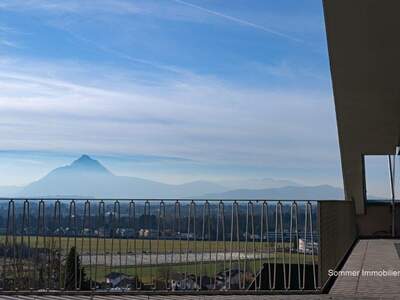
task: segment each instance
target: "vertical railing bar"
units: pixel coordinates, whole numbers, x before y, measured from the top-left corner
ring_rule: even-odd
[[[94,289],[93,285],[92,274],[92,239],[93,231],[91,217],[91,203],[88,199],[87,201],[88,209],[88,224],[87,222],[89,237],[89,281],[89,289],[92,290]]]
[[[57,212],[58,234],[58,268],[59,266],[58,275],[58,287],[60,291],[62,288],[62,248],[61,237],[62,231],[61,233],[62,228],[61,219],[62,221],[61,214],[61,204],[59,200],[58,199],[55,203],[55,212]]]
[[[309,208],[309,217],[310,223],[309,221],[310,226],[310,230],[311,248],[312,261],[313,273],[313,277],[314,289],[316,290],[318,289],[317,285],[316,272],[315,260],[314,249],[314,240],[313,231],[312,212],[312,204],[309,200],[307,203],[307,205]]]
[[[157,233],[156,250],[156,265],[158,269],[159,267],[159,258],[158,260],[159,252],[159,242],[160,238],[161,214],[161,202],[160,202],[158,211],[157,222]],[[152,282],[153,286],[153,289],[156,289],[156,281]]]
[[[281,202],[279,200],[280,214],[280,219],[279,217],[280,223],[281,240],[282,258],[283,275],[284,283],[284,289],[287,289],[287,282],[286,271],[285,254],[284,236],[283,217],[283,206]]]
[[[252,235],[252,240],[253,254],[252,252],[253,258],[252,256],[253,264],[254,282],[254,289],[257,290],[256,278],[257,278],[256,259],[256,252],[255,235],[254,216],[254,204],[255,203],[251,202],[251,219],[252,227],[251,225]],[[246,273],[245,275],[244,274],[246,280]]]
[[[176,226],[176,231],[178,235],[179,259],[179,265],[182,265],[182,241],[181,222],[181,212],[179,199],[175,201],[174,210],[174,226]],[[174,247],[172,251],[171,263],[173,262],[174,252]],[[174,241],[173,243],[173,248],[174,246]]]
[[[305,212],[304,231],[304,243],[303,262],[303,277],[302,290],[306,289],[305,288],[306,276],[306,260],[307,236],[308,218],[308,212],[307,203],[305,206]]]
[[[113,207],[111,218],[111,241],[110,260],[110,265],[109,269],[111,274],[113,272],[113,268],[114,262],[113,263],[114,257],[114,245],[115,227],[115,213],[116,207],[115,202],[114,200]]]
[[[208,233],[207,237],[209,252],[208,258],[207,263],[208,261],[208,265],[211,269],[212,257],[212,248],[213,246],[212,241],[211,226],[212,218],[211,213],[212,215],[212,210],[209,206],[208,215],[208,223],[207,221],[208,229]],[[211,271],[208,272],[210,280],[209,285],[211,285]],[[204,275],[208,273],[203,273]],[[218,248],[218,243],[217,246]],[[202,274],[201,276],[203,276]],[[201,287],[202,289],[202,286]]]
[[[126,241],[125,256],[125,273],[128,274],[129,274],[128,270],[129,270],[128,264],[130,264],[129,261],[130,256],[131,252],[131,236],[129,235],[130,229],[131,231],[133,227],[132,218],[132,209],[133,201],[131,200],[128,205],[128,228],[127,232],[125,236]],[[137,284],[135,281],[135,289],[137,288]]]
[[[91,281],[92,273],[92,265],[91,244],[91,226],[90,222],[91,210],[90,201],[86,200],[84,204],[84,209],[82,221],[81,242],[81,251],[82,259],[83,259],[85,247],[84,249],[84,242],[86,239],[86,228],[88,225],[89,234],[87,238],[89,243],[88,247],[89,255],[89,275],[90,279],[89,286],[91,290],[92,288],[92,279]],[[78,290],[82,289],[83,277],[83,268],[79,269],[81,270],[78,270],[80,274],[79,277],[79,281]],[[83,265],[83,260],[81,262]]]
[[[181,214],[180,203],[181,202],[177,201],[178,207],[178,223],[179,241],[179,263],[182,264],[182,240],[181,223]]]
[[[147,202],[145,202],[145,204],[143,208],[143,220],[144,222],[143,227],[139,230],[142,230],[141,240],[140,259],[140,278],[143,278],[143,272],[144,256],[144,252],[145,244],[144,235],[146,223],[146,212]],[[140,288],[141,290],[143,287],[141,281]]]
[[[17,251],[18,251],[17,239],[16,220],[15,204],[13,205],[12,224],[12,238],[13,248],[12,246],[13,252],[13,264],[14,284],[14,290],[18,290],[19,277],[18,264],[17,259],[18,261],[18,255]]]
[[[298,206],[296,201],[294,201],[295,209],[295,231],[296,237],[295,235],[296,240],[296,244],[297,248],[296,250],[297,256],[296,254],[297,260],[297,266],[298,270],[297,274],[298,282],[298,288],[301,289],[301,277],[300,262],[299,243],[299,238],[298,219]]]
[[[45,203],[42,199],[40,203],[39,201],[39,205],[42,204],[42,224],[42,230],[43,242],[45,257],[48,252],[47,247],[46,226],[45,217]],[[44,261],[48,260],[46,256]],[[50,288],[46,287],[47,290]]]
[[[100,238],[101,228],[103,228],[103,236],[105,233],[105,224],[104,226],[105,220],[104,221],[105,215],[105,205],[103,200],[101,200],[98,204],[97,214],[96,223],[97,232],[96,237],[96,245],[95,264],[94,277],[97,282],[98,267],[99,263],[98,259],[99,253]],[[105,259],[103,263],[104,265],[104,270],[106,270],[106,263]],[[103,252],[105,252],[105,249],[103,249]]]
[[[277,256],[278,234],[278,203],[275,204],[275,227],[274,248],[274,269],[273,284],[272,289],[275,289],[276,287],[276,283],[277,265]]]
[[[106,210],[107,212],[106,202],[101,201],[103,204],[103,208],[102,212],[103,214],[102,218],[103,228],[103,235],[102,239],[103,243],[103,253],[104,267],[103,267],[105,272],[104,273],[104,280],[106,283],[107,279],[106,275],[107,265],[107,240],[108,236],[107,238],[108,231],[107,233],[106,218]],[[107,289],[109,289],[109,286],[107,286]]]
[[[167,264],[167,243],[165,234],[166,228],[166,211],[165,204],[162,200],[163,205],[162,218],[163,216],[162,221],[163,219],[162,231],[164,235],[163,241],[164,249],[164,264]],[[169,276],[170,272],[167,272],[167,274],[168,278],[165,278],[166,282],[165,283],[165,287],[167,290],[169,280],[170,280]]]
[[[159,206],[158,216],[157,227],[157,234],[156,253],[156,265],[158,269],[160,267],[159,262],[159,247],[161,235],[161,228],[163,225],[163,212],[165,215],[165,208],[164,203],[161,199]],[[154,281],[153,284],[154,285],[153,288],[155,289],[157,288],[156,283],[156,281]],[[157,278],[154,279],[157,280]]]
[[[290,286],[291,282],[291,272],[292,254],[292,236],[293,218],[293,202],[290,207],[290,216],[289,235],[289,250],[288,269],[288,278],[287,282],[288,284],[285,288],[285,290],[288,290]]]
[[[195,282],[197,283],[198,276],[197,255],[197,242],[196,223],[196,204],[193,200],[192,202],[193,206],[193,234],[194,250],[195,268]]]
[[[120,206],[120,202],[117,200],[115,203],[117,211],[116,214],[117,218],[116,219],[118,234],[118,244],[119,262],[119,272],[122,273],[122,250],[121,231],[121,219]]]
[[[141,239],[141,258],[140,273],[140,277],[143,278],[143,266],[144,262],[145,244],[145,231],[148,224],[148,219],[147,214],[149,213],[150,215],[150,204],[148,200],[146,200],[144,207],[144,215],[143,213],[144,219],[144,226]],[[151,240],[149,240],[150,242],[149,252],[150,254],[150,266],[151,264]],[[150,267],[150,282],[152,282],[152,271]],[[140,288],[143,288],[142,284],[142,280],[140,283]]]
[[[171,242],[171,257],[170,264],[173,265],[174,259],[175,241],[175,237],[177,236],[176,223],[176,201],[174,204],[174,215],[172,223],[172,236],[174,237]]]
[[[10,267],[12,275],[13,280],[13,284],[14,290],[16,287],[17,276],[16,267],[16,257],[15,250],[16,245],[15,234],[15,202],[12,202],[12,206],[11,207],[12,211],[11,216],[11,228],[10,232],[11,236],[11,240],[12,246],[10,247],[11,251]]]
[[[13,212],[12,213],[12,242],[13,246],[12,246],[13,268],[12,266],[14,277],[13,275],[14,281],[14,289],[18,288],[15,282],[16,281],[18,281],[18,276],[17,263],[16,258],[17,260],[16,253],[16,246],[17,248],[16,241],[16,230],[15,225],[16,227],[15,218],[15,202],[12,208]]]
[[[202,224],[201,245],[202,252],[201,253],[200,270],[200,286],[202,286],[202,276],[201,274],[203,274],[204,260],[205,242],[205,224],[206,204],[207,202],[203,204]]]
[[[23,204],[22,229],[21,227],[20,250],[21,254],[22,274],[26,277],[27,277],[28,284],[26,290],[27,288],[27,290],[31,288],[30,281],[31,276],[30,275],[31,262],[29,261],[31,260],[30,253],[30,240],[29,225],[30,227],[29,220],[29,216],[30,212],[29,207],[29,201],[25,200]],[[24,267],[22,259],[23,258],[25,234],[27,235],[28,243],[28,245],[26,249],[27,253],[26,258],[27,256],[26,268],[27,266],[27,271],[24,270]],[[24,229],[27,227],[28,230]]]
[[[293,239],[292,235],[293,225],[294,221],[293,223],[294,214],[293,216],[294,205],[294,203],[293,201],[290,207],[290,216],[289,235],[289,250],[288,269],[288,286],[284,288],[287,290],[290,289],[291,281],[291,274],[292,256],[292,247]]]
[[[234,226],[234,206],[236,202],[233,202],[231,208],[231,226],[230,249],[230,256],[229,269],[228,286],[229,291],[231,288],[231,276],[233,264],[233,244]],[[226,286],[226,274],[224,269],[225,284]]]
[[[206,217],[207,219],[208,236],[210,233],[209,226],[210,212],[209,203],[206,199],[206,201],[203,206],[203,210],[202,227],[202,249],[200,267],[200,289],[202,286],[202,282],[204,271],[204,257],[205,247],[205,243]]]
[[[263,269],[263,261],[264,257],[263,248],[264,238],[263,240],[264,230],[264,203],[265,202],[261,203],[260,226],[260,235],[259,254],[259,271],[260,269],[258,285],[257,284],[257,276],[255,279],[255,285],[257,286],[256,290],[261,290],[261,286]]]
[[[54,261],[53,255],[54,249],[54,233],[52,230],[52,226],[55,224],[50,221],[55,221],[54,220],[55,216],[53,216],[53,220],[49,216],[49,223],[48,228],[49,226],[50,233],[44,235],[48,235],[49,239],[49,246],[48,248],[46,244],[45,247],[47,250],[48,253],[47,262],[46,274],[47,272],[47,290],[51,289],[51,272],[52,264]],[[49,212],[51,207],[49,204]],[[48,214],[51,215],[51,213]]]
[[[149,256],[150,282],[153,282],[153,270],[151,266],[152,266],[152,248],[151,229],[150,223],[151,213],[151,204],[148,200],[147,202],[147,206],[148,210],[146,216],[146,228],[150,229],[149,230],[148,244],[149,246]]]
[[[50,254],[49,265],[48,270],[49,268],[48,277],[48,285],[50,289],[50,282],[52,269],[51,269],[53,265],[54,267],[54,262],[56,259],[55,240],[56,236],[54,227],[55,228],[57,228],[57,233],[59,230],[59,226],[60,226],[58,221],[59,219],[59,209],[58,211],[59,202],[57,199],[54,203],[54,204],[53,216],[52,227],[50,227],[51,232],[50,235],[51,239],[50,246]],[[56,284],[55,282],[51,283],[55,286]],[[56,274],[52,274],[54,275],[53,278]]]
[[[11,199],[8,203],[7,217],[6,230],[4,253],[3,266],[2,270],[3,272],[2,276],[3,278],[3,288],[6,289],[7,287],[6,281],[7,279],[7,263],[8,247],[9,241],[10,221],[11,205],[13,205],[14,201]]]
[[[266,200],[265,202],[264,200],[263,205],[265,204],[265,215],[266,233],[267,253],[268,274],[268,289],[272,289],[271,267],[271,260],[269,232],[269,206]]]
[[[218,209],[217,217],[216,230],[215,244],[216,243],[214,266],[214,290],[216,289],[217,275],[217,266],[219,251],[219,226],[221,214],[220,208],[220,204],[219,202]],[[210,256],[210,260],[211,262],[211,258]],[[225,271],[224,269],[223,271]]]
[[[73,199],[70,203],[69,207],[68,222],[68,227],[66,231],[67,232],[66,243],[66,249],[65,262],[69,251],[70,237],[71,222],[72,214],[72,207]],[[64,280],[62,290],[64,290],[66,289],[67,279],[67,269],[65,266],[64,273]]]
[[[31,243],[31,226],[30,221],[31,223],[30,208],[30,204],[28,200],[26,200],[27,204],[27,211],[28,215],[27,219],[28,231],[28,238],[27,236],[28,242],[28,256],[30,260],[32,260]],[[31,276],[30,272],[28,272],[29,276],[28,281],[29,288],[32,289],[31,280]],[[31,262],[31,266],[33,270],[34,271],[32,263]]]
[[[40,225],[44,226],[44,216],[44,201],[40,199],[38,206],[37,228],[36,234],[35,251],[35,257],[36,257],[35,261],[37,262],[35,264],[38,268],[39,264],[39,238],[41,232],[42,234],[42,243],[44,246],[44,250],[46,245],[46,240]],[[40,263],[39,272],[43,272],[43,265],[44,264]],[[36,272],[34,272],[34,282],[36,282]]]
[[[74,247],[75,251],[73,252],[75,253],[74,260],[74,284],[75,290],[78,290],[78,281],[77,283],[78,277],[78,261],[77,242],[77,233],[78,235],[77,228],[77,214],[75,202],[74,203],[73,210],[74,208],[73,215],[73,220],[74,238]]]
[[[202,286],[203,280],[202,275],[204,271],[204,259],[205,243],[205,239],[206,221],[206,211],[208,203],[208,201],[206,201],[203,205],[203,220],[201,234],[201,252],[200,271],[200,286]]]
[[[14,286],[14,290],[17,291],[19,290],[22,282],[22,272],[21,268],[22,264],[21,263],[20,250],[21,246],[18,242],[19,238],[19,231],[17,226],[16,225],[17,220],[15,219],[18,218],[18,213],[14,208],[14,227],[13,231],[14,255],[15,259],[14,260],[14,266],[15,280],[16,284]]]
[[[82,227],[80,231],[80,235],[81,245],[80,249],[81,257],[82,258],[81,263],[83,263],[84,249],[85,228],[85,223],[86,225],[85,218],[86,220],[87,208],[86,203],[85,201],[83,208],[84,209],[82,217]],[[82,286],[82,276],[83,272],[81,267],[78,271],[79,272],[78,281],[78,290],[81,290]],[[78,251],[77,249],[76,251]]]
[[[226,247],[225,232],[225,217],[224,208],[224,204],[221,200],[220,203],[221,209],[221,213],[222,231],[223,247],[224,255],[223,268],[223,272],[226,272]],[[226,273],[225,274],[225,281],[226,279]],[[218,248],[218,245],[217,246]]]
[[[188,216],[187,233],[187,238],[186,236],[187,241],[186,246],[186,255],[185,268],[184,279],[185,285],[187,282],[188,269],[189,253],[189,239],[190,233],[191,215],[191,211],[192,207],[191,202],[189,206]],[[186,285],[185,288],[186,290]]]
[[[232,270],[233,264],[232,266],[233,260],[233,238],[234,234],[235,231],[237,240],[236,242],[237,246],[238,259],[237,257],[238,267],[239,289],[241,289],[241,273],[240,275],[241,267],[240,265],[241,261],[241,252],[240,245],[241,247],[240,241],[239,220],[239,205],[237,201],[234,201],[232,205],[232,209],[231,232],[230,261],[229,279],[228,281],[229,289],[231,289]],[[236,219],[236,228],[235,227],[234,225]],[[234,231],[234,228],[237,230]]]
[[[239,209],[239,205],[236,201],[236,231],[238,250],[238,275],[239,285],[239,289],[242,289],[241,270],[241,250],[240,235],[240,231],[239,214],[240,214]]]
[[[77,243],[76,236],[76,205],[75,200],[71,200],[70,203],[69,210],[68,227],[68,231],[66,245],[66,263],[69,254],[70,248],[70,241],[71,233],[70,235],[71,227],[75,235],[73,235],[74,241],[75,256],[74,259],[74,276],[73,280],[74,280],[73,284],[75,290],[77,287],[77,256],[76,241]],[[68,286],[67,288],[67,284],[71,279],[66,276],[71,274],[67,274],[67,266],[65,269],[64,284],[64,288],[62,289],[71,288]]]
[[[247,264],[248,256],[247,249],[249,230],[249,212],[251,200],[247,202],[246,213],[245,234],[245,238],[244,255],[244,260],[243,277],[244,277],[242,289],[246,288],[246,280]]]
[[[133,227],[134,241],[134,258],[135,270],[134,274],[135,278],[135,289],[137,289],[139,288],[138,275],[137,256],[137,236],[136,217],[136,204],[135,202],[131,200],[132,214],[133,220],[132,229]]]

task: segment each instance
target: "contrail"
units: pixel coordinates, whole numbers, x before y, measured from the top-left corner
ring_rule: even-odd
[[[184,70],[179,70],[181,69],[175,67],[161,64],[160,63],[143,59],[134,57],[127,54],[106,46],[100,44],[90,39],[88,39],[79,34],[76,33],[71,30],[65,25],[55,27],[58,29],[65,32],[75,39],[85,43],[91,45],[100,51],[111,54],[123,59],[139,64],[147,65],[160,70],[167,71],[172,73],[181,74],[185,73]],[[41,19],[36,17],[35,19],[40,25]]]
[[[179,74],[183,72],[178,69],[173,67],[172,67],[164,65],[147,60],[133,57],[129,55],[114,49],[104,46],[82,36],[73,32],[67,28],[63,27],[64,28],[59,28],[59,29],[64,31],[76,39],[84,42],[93,46],[102,51],[133,62],[150,66],[154,68],[160,69],[166,71]]]
[[[220,12],[215,11],[181,0],[170,0],[177,3],[194,8],[219,17],[232,21],[242,25],[251,27],[256,29],[261,30],[270,34],[296,42],[303,42],[303,41],[299,39],[281,32],[247,21],[239,18],[220,13]]]

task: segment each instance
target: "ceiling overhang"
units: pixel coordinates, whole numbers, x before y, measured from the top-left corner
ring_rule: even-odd
[[[394,154],[396,146],[399,144],[400,130],[400,0],[324,0],[324,10],[332,79],[337,119],[344,183],[346,198],[355,201],[357,213],[363,213],[365,204],[364,155]]]

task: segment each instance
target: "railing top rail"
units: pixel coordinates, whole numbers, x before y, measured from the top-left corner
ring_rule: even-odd
[[[204,201],[213,202],[246,202],[250,201],[255,202],[265,202],[263,201],[272,202],[309,202],[332,201],[343,201],[345,200],[333,199],[323,199],[325,200],[317,199],[306,199],[302,200],[290,199],[235,199],[219,199],[197,198],[81,198],[53,197],[0,197],[0,201],[11,201],[9,200],[20,201],[30,200],[39,201],[43,200],[50,201],[73,201],[71,200],[78,201],[135,201],[147,201],[151,202],[170,201],[193,201],[206,202]]]

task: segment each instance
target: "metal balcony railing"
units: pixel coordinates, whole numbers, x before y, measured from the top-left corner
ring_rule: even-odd
[[[60,292],[141,293],[158,291],[231,293],[270,292],[302,292],[319,291],[320,287],[318,270],[319,258],[319,234],[317,222],[317,201],[211,200],[145,200],[23,199],[2,199],[0,203],[0,293],[19,292],[41,293]]]

